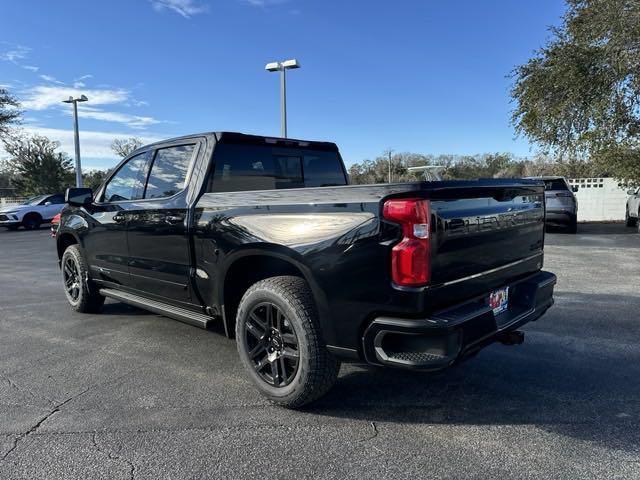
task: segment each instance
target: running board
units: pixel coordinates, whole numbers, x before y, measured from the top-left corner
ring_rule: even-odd
[[[128,304],[137,307],[195,326],[206,329],[209,323],[213,318],[209,316],[178,307],[170,305],[133,294],[113,289],[103,288],[98,291],[102,295]]]

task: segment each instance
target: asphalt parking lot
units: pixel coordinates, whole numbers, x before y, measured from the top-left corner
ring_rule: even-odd
[[[640,478],[640,235],[618,225],[581,225],[577,235],[548,233],[545,268],[557,273],[556,304],[539,322],[525,326],[526,343],[516,347],[493,345],[468,362],[442,373],[428,374],[344,365],[336,387],[328,396],[304,412],[293,412],[270,405],[252,388],[239,365],[234,343],[218,332],[205,331],[108,300],[100,315],[71,313],[62,292],[54,246],[47,229],[0,233],[0,478],[156,479],[163,478],[518,478]]]

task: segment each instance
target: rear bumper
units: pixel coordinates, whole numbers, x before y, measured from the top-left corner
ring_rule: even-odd
[[[476,352],[495,341],[499,335],[517,328],[540,317],[553,303],[553,291],[557,276],[549,272],[541,271],[533,275],[505,286],[509,286],[509,310],[496,316],[486,302],[489,292],[482,296],[431,314],[427,318],[411,319],[388,317],[378,317],[366,329],[363,336],[363,350],[366,361],[372,364],[427,370],[437,370],[442,369]]]
[[[572,210],[547,210],[545,217],[545,223],[553,225],[568,225],[574,222],[576,218],[576,213]]]

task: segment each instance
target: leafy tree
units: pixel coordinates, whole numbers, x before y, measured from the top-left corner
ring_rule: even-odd
[[[601,169],[619,178],[626,178],[640,184],[640,0],[567,0],[567,9],[560,27],[551,29],[553,38],[526,63],[515,69],[512,96],[517,103],[512,119],[518,131],[559,158],[560,162],[582,168],[585,158],[592,158]]]
[[[16,98],[9,94],[9,93],[6,89],[0,88],[0,138],[4,138],[9,132],[10,127],[18,123],[21,117],[21,112],[19,109],[19,103]]]
[[[83,172],[83,185],[88,188],[90,188],[95,191],[100,187],[106,178],[108,171],[104,170],[93,170],[89,171]]]
[[[132,137],[124,139],[114,139],[111,145],[111,149],[119,156],[123,158],[127,157],[130,153],[144,145],[143,144],[142,140],[136,137]]]
[[[430,165],[443,167],[442,174],[445,179],[464,179],[500,177],[519,177],[524,176],[526,161],[518,161],[511,154],[501,153],[468,156],[452,155],[441,155],[437,156],[412,153],[399,153],[392,155],[392,178],[394,182],[404,182],[421,180],[420,176],[408,171],[408,167]],[[366,160],[352,165],[349,170],[351,182],[356,184],[371,183],[384,183],[388,182],[389,157],[387,152],[373,160]]]
[[[5,150],[9,156],[9,160],[14,177],[11,182],[21,195],[34,195],[61,192],[69,185],[73,184],[73,171],[71,159],[63,153],[55,152],[59,147],[59,143],[42,136],[32,136],[16,133],[1,139]]]

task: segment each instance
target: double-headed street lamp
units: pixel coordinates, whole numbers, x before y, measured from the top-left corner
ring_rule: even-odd
[[[281,79],[281,135],[283,138],[287,138],[287,123],[286,100],[286,70],[300,68],[300,63],[295,59],[278,62],[273,62],[266,65],[265,69],[270,72],[274,72],[279,71]]]
[[[68,99],[63,101],[63,103],[73,103],[74,134],[75,152],[76,176],[76,187],[82,187],[83,185],[81,166],[79,138],[78,121],[77,103],[86,101],[89,99],[84,95],[82,95],[78,98],[73,98],[71,95]]]

